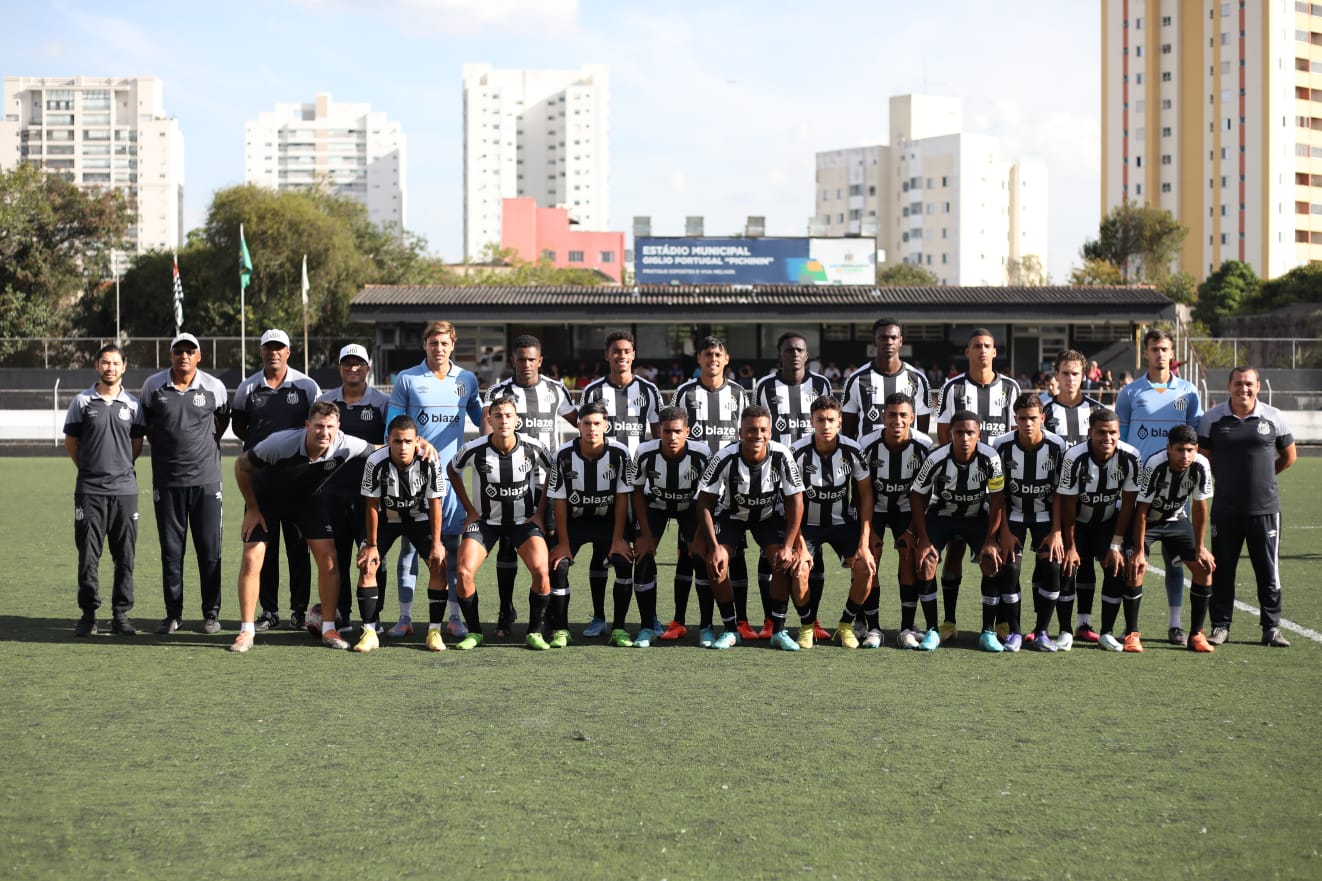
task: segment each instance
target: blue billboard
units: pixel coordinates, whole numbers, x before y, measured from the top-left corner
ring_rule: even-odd
[[[673,238],[641,237],[634,242],[634,276],[637,283],[646,284],[873,284],[875,280],[875,240],[870,238],[828,239],[791,238],[719,238],[697,237]]]

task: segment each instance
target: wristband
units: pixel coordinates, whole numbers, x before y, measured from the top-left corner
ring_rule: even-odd
[[[373,547],[377,547],[376,543],[363,543],[362,547],[366,548]]]
[[[1122,545],[1118,543],[1110,543],[1110,550],[1117,552],[1121,552],[1123,549]]]

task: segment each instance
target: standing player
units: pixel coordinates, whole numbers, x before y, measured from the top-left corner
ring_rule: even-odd
[[[261,336],[262,369],[245,379],[237,390],[231,406],[232,428],[242,442],[245,453],[276,432],[301,428],[306,424],[311,406],[322,392],[313,380],[288,364],[290,349],[289,336],[281,329],[268,329]],[[309,600],[311,571],[304,539],[293,521],[272,523],[260,578],[260,602],[263,611],[255,623],[256,630],[262,631],[279,626],[279,563],[280,531],[284,534],[289,575],[291,610],[289,625],[292,629],[302,629]]]
[[[370,652],[380,647],[377,627],[381,594],[379,582],[382,559],[398,538],[409,541],[424,558],[429,570],[428,598],[431,623],[425,644],[430,651],[445,650],[441,634],[448,598],[448,586],[445,574],[446,559],[441,533],[443,515],[442,502],[446,487],[441,464],[433,458],[425,461],[418,455],[417,426],[409,416],[397,416],[389,426],[387,446],[368,455],[361,472],[360,489],[363,500],[363,539],[356,563],[359,573],[357,598],[363,630],[354,652]],[[332,504],[342,504],[337,497],[332,497]]]
[[[858,648],[858,642],[852,628],[855,620],[861,615],[877,570],[872,552],[871,520],[874,504],[869,472],[857,442],[841,435],[841,404],[833,395],[824,395],[812,403],[813,435],[796,441],[791,450],[804,485],[800,553],[803,564],[794,569],[794,600],[801,624],[798,634],[799,649],[812,648],[818,609],[810,600],[809,569],[822,565],[821,549],[828,544],[838,555],[842,565],[851,569],[851,584],[838,634],[843,647]],[[866,638],[870,648],[881,646],[881,630],[870,627]]]
[[[1061,437],[1068,447],[1086,441],[1088,433],[1088,422],[1091,411],[1104,406],[1100,401],[1083,393],[1084,370],[1087,358],[1080,352],[1072,349],[1060,353],[1055,360],[1056,395],[1043,395],[1043,430]]]
[[[634,459],[632,505],[639,532],[633,547],[634,568],[633,583],[637,597],[642,627],[633,647],[646,648],[656,639],[675,640],[686,635],[685,619],[691,577],[696,577],[702,641],[711,642],[713,602],[705,566],[691,546],[696,535],[696,514],[693,505],[701,478],[711,458],[710,448],[702,441],[690,440],[691,430],[684,409],[673,406],[662,409],[659,417],[660,437],[642,443]],[[682,578],[677,566],[674,584],[675,616],[663,633],[655,632],[657,571],[655,552],[668,524],[672,520],[676,522],[681,559],[690,561],[687,576]]]
[[[1173,374],[1174,345],[1171,335],[1165,330],[1151,329],[1143,336],[1143,349],[1148,368],[1145,374],[1122,388],[1117,395],[1115,409],[1120,419],[1121,439],[1138,450],[1140,464],[1166,448],[1168,432],[1177,425],[1198,426],[1203,412],[1197,389],[1189,382]],[[1188,638],[1181,626],[1184,585],[1184,574],[1173,545],[1162,542],[1169,615],[1168,640],[1173,645],[1185,646]]]
[[[181,333],[170,342],[170,368],[149,376],[140,391],[152,461],[153,497],[160,546],[166,615],[155,632],[164,635],[177,631],[183,623],[183,563],[190,526],[202,597],[202,632],[210,634],[220,631],[222,536],[222,504],[220,440],[230,422],[228,393],[222,381],[198,369],[201,359],[199,343],[193,334]]]
[[[1259,401],[1260,379],[1256,368],[1241,366],[1230,371],[1228,400],[1208,410],[1199,426],[1199,445],[1211,463],[1217,491],[1212,507],[1212,552],[1218,564],[1213,576],[1212,633],[1208,641],[1217,646],[1227,641],[1233,615],[1236,573],[1240,554],[1246,542],[1257,582],[1263,645],[1288,648],[1289,643],[1280,631],[1281,591],[1278,562],[1281,516],[1277,476],[1297,461],[1293,436],[1280,411]]]
[[[944,639],[936,628],[936,568],[942,551],[958,537],[961,546],[974,545],[981,547],[980,561],[983,577],[983,628],[978,647],[990,652],[1001,652],[1005,649],[994,631],[999,592],[993,576],[1003,564],[997,539],[1005,513],[1004,477],[996,450],[979,441],[979,416],[971,410],[957,410],[949,419],[950,442],[934,450],[924,461],[913,484],[910,496],[915,563],[920,583],[919,594],[928,629],[918,647],[927,651],[935,650]]]
[[[568,569],[581,546],[591,544],[589,576],[594,616],[583,636],[600,635],[606,628],[604,608],[607,570],[594,567],[609,560],[615,570],[613,623],[609,641],[612,646],[627,647],[633,644],[625,627],[632,591],[632,552],[627,537],[632,479],[632,461],[625,446],[609,437],[606,407],[600,400],[580,404],[578,425],[579,437],[560,446],[552,460],[548,493],[555,509],[556,541],[550,553],[555,610],[555,629],[567,632],[567,610],[570,592]],[[566,644],[558,633],[552,637]]]
[[[783,630],[791,571],[799,562],[797,553],[803,509],[803,485],[789,448],[771,439],[772,430],[771,415],[763,405],[749,405],[741,415],[739,444],[727,446],[716,453],[702,478],[698,498],[699,531],[709,551],[708,564],[713,581],[713,593],[723,621],[724,631],[712,641],[710,648],[724,650],[741,643],[734,595],[730,580],[730,557],[744,550],[748,533],[752,534],[772,568],[770,615],[773,624],[772,647],[785,650],[798,650],[798,644]]]
[[[980,439],[984,443],[1009,431],[1013,422],[1013,403],[1022,391],[1011,377],[996,372],[994,364],[997,353],[995,339],[991,331],[985,328],[976,328],[970,333],[965,352],[968,362],[967,371],[950,378],[940,389],[937,407],[937,440],[942,444],[949,442],[953,414],[960,410],[971,411],[977,415],[980,427]],[[956,610],[962,570],[963,543],[957,538],[952,543],[945,562],[941,582],[944,605],[944,619],[940,628],[941,640],[948,641],[957,638]]]
[[[333,403],[339,411],[341,432],[378,446],[386,442],[386,413],[389,397],[368,383],[371,366],[367,350],[362,345],[350,344],[340,349],[339,368],[342,385],[323,394],[318,399]],[[365,461],[355,458],[338,470],[322,491],[330,497],[329,512],[332,517],[340,591],[336,613],[338,624],[349,623],[354,590],[351,582],[351,562],[355,560],[354,545],[365,541],[366,505],[362,490]],[[362,622],[374,630],[379,628],[379,602],[373,605],[374,617]],[[377,587],[385,572],[374,572],[372,584]],[[323,619],[330,612],[322,608]]]
[[[537,440],[548,452],[558,449],[561,442],[561,419],[573,427],[577,425],[577,412],[562,381],[540,375],[543,358],[540,340],[535,336],[521,335],[512,342],[512,358],[513,376],[488,388],[487,403],[506,397],[514,399],[519,418],[518,432]],[[514,584],[518,561],[514,548],[507,539],[499,543],[496,562],[498,590],[500,602],[496,633],[497,638],[506,636],[517,616],[513,603]],[[545,485],[547,475],[535,475],[535,486],[538,490]],[[490,431],[489,423],[483,430]]]
[[[897,554],[897,578],[901,607],[901,620],[898,645],[906,649],[918,649],[922,638],[914,626],[919,601],[932,604],[933,616],[928,626],[935,626],[936,593],[934,584],[930,594],[920,597],[915,567],[910,494],[914,479],[934,446],[928,436],[912,429],[914,418],[914,401],[906,394],[898,392],[889,395],[883,403],[883,428],[866,435],[859,444],[871,476],[874,501],[872,528],[874,559],[879,561],[883,551],[886,532],[890,532]],[[880,585],[876,578],[862,609],[868,632],[863,645],[870,648],[874,629],[879,631]],[[846,646],[856,615],[850,619],[848,606],[835,635]]]
[[[1056,495],[1058,524],[1064,551],[1062,576],[1075,575],[1079,605],[1079,623],[1076,633],[1062,628],[1056,645],[1067,652],[1075,640],[1098,643],[1107,650],[1137,652],[1143,651],[1137,624],[1142,588],[1125,585],[1126,551],[1138,489],[1140,466],[1137,450],[1119,439],[1119,418],[1114,411],[1104,408],[1091,412],[1088,440],[1067,450]],[[1103,568],[1101,634],[1096,634],[1090,624],[1096,581],[1095,561]],[[1123,644],[1112,635],[1113,624],[1123,604],[1126,627]]]
[[[900,356],[903,346],[903,328],[898,320],[891,318],[880,318],[873,323],[873,336],[876,352],[872,362],[861,367],[847,378],[843,390],[843,433],[850,438],[859,439],[882,428],[884,403],[892,393],[904,393],[912,399],[915,412],[915,427],[922,432],[927,431],[931,409],[929,403],[930,389],[924,372],[901,360]]]
[[[100,606],[98,568],[104,541],[108,543],[114,566],[111,632],[132,637],[138,631],[128,615],[134,604],[133,572],[138,522],[137,484],[134,464],[141,451],[146,428],[141,402],[123,389],[122,380],[125,368],[123,353],[116,344],[106,344],[96,353],[97,382],[74,398],[68,409],[64,428],[66,452],[77,467],[74,520],[78,559],[78,603],[83,613],[73,632],[78,638],[96,634],[96,611]]]
[[[1192,577],[1189,647],[1200,654],[1214,651],[1203,632],[1203,625],[1213,593],[1212,579],[1216,561],[1204,545],[1208,515],[1208,500],[1213,493],[1210,463],[1198,451],[1196,430],[1186,424],[1172,427],[1167,437],[1167,449],[1152,456],[1144,465],[1134,523],[1134,552],[1130,562],[1129,587],[1141,587],[1152,543],[1158,541],[1174,550],[1175,556],[1188,566]],[[1192,508],[1192,515],[1186,515],[1186,503]]]
[[[518,433],[519,416],[513,398],[494,399],[486,409],[491,432],[465,444],[448,468],[450,482],[466,516],[458,557],[458,601],[467,625],[467,633],[454,648],[468,651],[484,643],[475,580],[476,572],[499,540],[508,539],[532,575],[529,597],[529,621],[525,642],[530,649],[543,650],[550,648],[541,631],[551,596],[543,513],[547,498],[536,491],[535,480],[551,471],[545,448],[536,440]],[[433,612],[433,629],[428,632],[428,646],[434,650],[442,642]],[[471,464],[474,470],[472,496],[463,486],[462,470]]]

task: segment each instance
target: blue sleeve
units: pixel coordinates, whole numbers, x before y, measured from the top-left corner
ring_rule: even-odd
[[[1131,386],[1127,386],[1121,389],[1116,398],[1115,408],[1116,412],[1119,417],[1120,427],[1120,440],[1127,443],[1128,437],[1131,405],[1128,390]]]
[[[1194,406],[1190,408],[1186,408],[1185,422],[1196,429],[1199,425],[1204,411],[1200,396],[1196,388],[1190,384],[1191,392],[1190,396],[1193,400]]]
[[[477,387],[476,377],[474,375],[470,393],[466,405],[466,410],[469,418],[475,426],[481,429],[483,412],[482,399]]]

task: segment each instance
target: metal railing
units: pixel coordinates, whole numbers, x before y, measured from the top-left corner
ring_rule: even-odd
[[[1221,368],[1248,365],[1260,368],[1281,368],[1298,369],[1306,367],[1322,368],[1322,341],[1315,338],[1280,338],[1246,337],[1218,338],[1194,337],[1187,340],[1198,353],[1203,364],[1208,367]]]
[[[96,353],[102,346],[116,341],[112,336],[78,337],[0,338],[0,366],[15,368],[71,369],[93,367]],[[128,366],[163,369],[169,366],[169,345],[172,337],[135,337],[119,341]],[[239,336],[200,337],[204,368],[211,371],[241,367],[242,340]],[[364,343],[362,336],[346,337],[312,337],[307,341],[308,368],[318,368],[335,364],[341,347],[349,343]],[[259,337],[249,336],[247,340],[248,369],[255,369],[259,355]],[[303,345],[301,337],[290,334],[295,349],[291,364],[301,370],[303,366]]]

